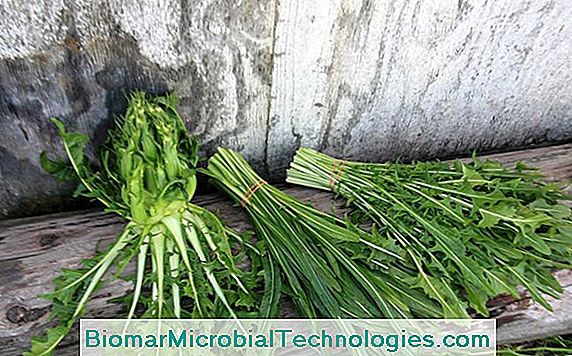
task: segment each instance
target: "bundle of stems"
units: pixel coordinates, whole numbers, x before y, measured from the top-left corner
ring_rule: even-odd
[[[523,343],[519,345],[502,345],[497,350],[497,354],[503,356],[548,356],[561,355],[563,356],[572,354],[572,337],[569,335],[565,335],[561,336],[557,336],[539,340],[535,340]]]
[[[509,294],[519,299],[518,285],[524,286],[538,303],[551,309],[542,293],[555,297],[560,295],[562,288],[551,272],[555,268],[570,268],[572,253],[572,225],[569,208],[558,201],[568,198],[557,186],[545,183],[539,172],[519,163],[514,170],[508,170],[499,163],[492,161],[481,162],[474,157],[468,164],[458,160],[452,163],[435,162],[403,163],[365,163],[341,161],[307,148],[301,148],[296,154],[288,172],[287,182],[308,187],[333,191],[354,207],[351,218],[361,222],[373,221],[375,228],[407,251],[408,259],[414,262],[420,272],[430,275],[439,285],[424,285],[424,289],[434,298],[440,299],[453,292],[457,301],[468,300],[469,306],[482,315],[488,315],[486,304],[489,299],[501,294]]]
[[[67,132],[61,122],[55,120],[69,160],[51,161],[43,153],[42,160],[44,168],[61,180],[80,180],[76,194],[96,199],[104,205],[107,211],[117,213],[128,221],[123,231],[106,251],[84,262],[85,268],[78,270],[65,270],[56,280],[56,290],[47,296],[53,303],[52,316],[60,320],[60,325],[47,331],[47,337],[33,340],[30,354],[39,355],[50,354],[67,333],[77,318],[81,316],[92,293],[101,286],[104,274],[115,265],[115,277],[120,277],[127,263],[136,258],[136,273],[128,278],[134,285],[134,291],[123,300],[128,303],[127,319],[138,315],[145,318],[216,317],[257,317],[259,312],[263,315],[275,315],[272,308],[276,303],[265,294],[260,297],[251,290],[259,286],[263,261],[256,255],[261,253],[241,237],[225,227],[215,214],[190,202],[196,187],[196,165],[199,159],[197,142],[188,135],[182,120],[175,110],[177,100],[172,96],[149,97],[138,91],[131,97],[126,115],[117,121],[117,128],[109,134],[109,141],[102,150],[100,170],[94,169],[85,155],[84,148],[87,139],[83,134]],[[250,270],[244,271],[236,267],[236,260],[250,256]],[[242,244],[242,255],[234,256],[231,247]]]
[[[444,313],[440,305],[426,295],[421,287],[411,286],[411,280],[419,278],[414,265],[403,263],[406,257],[401,249],[390,240],[375,232],[369,233],[335,216],[319,211],[270,185],[259,177],[241,155],[228,149],[220,148],[209,160],[207,174],[213,178],[213,183],[244,207],[253,225],[258,239],[266,243],[269,253],[280,269],[289,294],[302,317],[353,318],[376,318],[442,317]],[[466,315],[464,309],[455,311],[454,315]]]

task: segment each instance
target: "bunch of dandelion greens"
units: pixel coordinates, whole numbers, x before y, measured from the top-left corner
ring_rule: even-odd
[[[99,200],[109,212],[115,212],[129,221],[123,231],[106,251],[84,262],[84,268],[77,270],[66,270],[55,280],[56,290],[46,296],[53,302],[52,317],[59,319],[59,326],[48,330],[46,337],[32,340],[31,355],[50,355],[67,333],[77,318],[81,316],[92,293],[102,285],[104,275],[113,267],[115,277],[121,278],[125,265],[136,258],[136,273],[130,278],[135,286],[133,292],[124,299],[128,304],[127,319],[137,316],[145,318],[191,318],[275,316],[276,312],[276,277],[266,273],[266,283],[261,268],[269,262],[261,260],[261,252],[237,234],[226,228],[215,214],[190,202],[196,187],[196,166],[199,159],[197,142],[188,135],[182,120],[175,110],[177,100],[171,96],[149,97],[139,91],[130,98],[128,110],[123,118],[117,120],[117,128],[109,134],[109,141],[101,152],[101,169],[95,170],[83,153],[87,138],[81,134],[67,132],[61,122],[55,120],[69,160],[50,161],[43,153],[42,162],[45,169],[61,180],[80,180],[76,194]],[[266,284],[274,295],[253,293],[252,289],[262,289],[261,283]],[[250,269],[242,270],[235,265],[245,258],[250,258]],[[240,254],[233,255],[231,248],[237,244],[242,248]]]
[[[375,232],[369,233],[332,215],[321,212],[268,184],[259,177],[240,154],[220,147],[218,152],[209,159],[207,174],[212,178],[212,182],[246,209],[258,238],[266,244],[270,255],[280,268],[288,293],[292,298],[301,316],[312,318],[322,317],[331,318],[377,318],[442,317],[445,313],[437,301],[428,298],[422,289],[410,285],[412,279],[418,278],[415,265],[403,263],[406,258],[404,251],[391,240]],[[466,315],[463,309],[454,315]]]
[[[352,220],[373,222],[376,230],[390,238],[407,251],[408,259],[418,267],[419,273],[429,275],[435,284],[427,284],[427,280],[419,281],[424,290],[436,300],[447,298],[457,303],[468,300],[469,306],[482,315],[488,315],[486,304],[488,300],[501,294],[510,294],[519,299],[518,285],[525,286],[536,302],[551,310],[542,293],[555,297],[560,295],[562,288],[550,272],[555,268],[571,268],[572,246],[572,225],[569,208],[558,201],[568,198],[557,186],[545,183],[538,172],[519,163],[514,170],[508,170],[499,163],[491,161],[481,162],[474,157],[471,163],[420,162],[411,164],[393,163],[365,163],[341,161],[307,148],[301,148],[296,154],[288,172],[287,182],[308,187],[333,191],[355,208],[351,214]]]

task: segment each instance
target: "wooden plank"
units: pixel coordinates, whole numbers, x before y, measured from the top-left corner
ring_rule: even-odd
[[[567,25],[572,13],[572,2],[543,0],[533,2],[504,0],[496,1],[396,0],[382,1],[360,0],[322,0],[308,1],[284,0],[279,2],[277,11],[268,150],[268,161],[273,175],[282,176],[292,154],[300,145],[352,159],[370,160],[415,159],[458,157],[476,149],[480,152],[569,139],[572,134],[572,73],[567,65],[572,57],[572,47],[567,44],[572,35],[572,26]]]
[[[122,229],[124,223],[117,217],[92,210],[4,221],[0,223],[0,319],[0,347],[7,355],[18,354],[28,345],[30,336],[41,334],[48,323],[49,304],[36,296],[52,289],[51,280],[58,275],[61,268],[77,268],[82,259],[90,257],[96,249],[100,248],[112,241]],[[491,309],[499,321],[499,341],[510,341],[535,338],[569,331],[572,323],[572,278],[569,272],[560,272],[559,277],[566,287],[566,293],[561,301],[554,301],[555,313],[549,313],[534,304],[525,296],[524,302],[506,299],[491,303]],[[510,165],[519,160],[532,163],[543,170],[549,180],[563,182],[572,179],[572,144],[501,154],[489,156]],[[225,223],[240,231],[250,228],[247,218],[240,208],[236,207],[227,198],[218,194],[197,197],[196,202],[220,214]],[[97,293],[88,307],[88,315],[93,317],[110,318],[118,317],[122,311],[120,307],[106,303],[110,298],[120,296],[130,291],[131,287],[128,283],[115,281]],[[334,203],[338,212],[343,213],[341,202],[333,202],[331,193],[288,186],[285,191],[305,201],[312,202],[319,210],[330,211]],[[63,344],[72,345],[77,339],[77,334],[72,333]],[[75,349],[73,345],[64,352],[73,353]]]
[[[36,297],[52,290],[51,280],[59,275],[61,268],[78,268],[82,259],[91,257],[94,251],[108,245],[121,231],[124,224],[118,217],[94,210],[71,213],[55,214],[38,217],[9,220],[0,223],[0,270],[4,272],[0,274],[0,349],[9,354],[20,354],[29,344],[30,336],[42,334],[48,324],[49,302]],[[87,315],[98,318],[117,318],[123,311],[121,307],[107,303],[112,298],[124,295],[131,290],[132,285],[119,281],[114,281],[96,293],[87,308]],[[213,195],[198,197],[195,202],[219,213],[227,225],[239,231],[250,228],[247,217],[242,210],[221,194]],[[314,202],[317,208],[327,210],[332,206],[331,193],[291,188],[288,192],[304,200]],[[77,334],[72,333],[62,344],[67,345],[77,342]],[[125,273],[132,271],[133,266],[129,265]]]
[[[553,307],[553,312],[548,311],[541,306],[531,301],[530,296],[525,293],[522,299],[518,300],[513,300],[509,298],[508,302],[502,298],[492,301],[492,313],[499,314],[495,317],[497,320],[497,337],[499,342],[504,343],[515,343],[558,335],[572,334],[572,271],[568,270],[556,271],[556,276],[560,283],[564,288],[564,292],[559,300],[549,296],[545,297]]]
[[[70,205],[61,197],[70,195],[69,186],[61,187],[39,167],[39,154],[43,151],[63,155],[61,144],[50,118],[55,116],[64,120],[69,128],[86,134],[97,144],[101,144],[114,116],[125,113],[126,95],[136,88],[157,94],[173,90],[180,98],[179,111],[190,129],[201,141],[203,151],[210,155],[218,145],[232,147],[244,153],[257,168],[264,169],[274,22],[274,0],[218,2],[207,0],[180,1],[176,0],[115,0],[95,1],[87,0],[38,2],[25,0],[0,2],[0,99],[0,182],[0,217],[28,216],[54,212],[59,204]]]

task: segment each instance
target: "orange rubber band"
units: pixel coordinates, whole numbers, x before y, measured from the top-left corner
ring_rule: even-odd
[[[335,159],[334,165],[332,171],[330,175],[330,187],[332,191],[334,191],[335,185],[339,180],[341,176],[342,171],[347,161],[342,161],[339,165],[340,161],[336,160]]]
[[[334,162],[334,164],[332,170],[330,174],[330,178],[329,181],[330,187],[333,192],[334,188],[335,183],[334,178],[337,167],[339,163],[340,162],[336,159]]]
[[[256,191],[267,183],[265,180],[261,179],[258,181],[249,188],[245,193],[245,194],[241,200],[241,206],[244,208],[250,201],[250,200]]]
[[[347,161],[343,161],[339,168],[338,173],[336,177],[336,181],[339,182],[341,175],[343,169]]]

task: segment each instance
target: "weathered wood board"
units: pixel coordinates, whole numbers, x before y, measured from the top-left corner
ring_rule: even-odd
[[[82,131],[100,143],[115,114],[125,112],[125,94],[137,88],[152,92],[175,91],[181,98],[180,110],[191,132],[199,137],[207,155],[219,144],[240,150],[264,176],[280,180],[293,151],[301,144],[350,158],[376,159],[450,157],[466,154],[476,148],[479,152],[555,142],[572,139],[572,49],[571,2],[567,0],[385,0],[260,0],[134,0],[64,1],[5,0],[0,2],[0,182],[0,217],[32,215],[69,209],[69,187],[60,187],[40,169],[38,158],[41,151],[63,154],[49,117],[61,117],[71,129]]]
[[[109,242],[121,231],[123,224],[119,218],[95,211],[80,212],[50,215],[3,221],[0,226],[0,349],[6,355],[15,355],[28,345],[30,336],[41,334],[48,323],[49,302],[36,298],[38,294],[49,292],[53,286],[49,283],[59,272],[60,268],[77,268],[82,259],[92,256],[95,250]],[[517,341],[572,332],[572,272],[560,270],[558,277],[567,290],[560,301],[553,300],[554,313],[548,312],[530,301],[526,295],[519,301],[508,298],[502,298],[492,301],[490,305],[492,314],[496,317],[500,326],[498,337],[500,342]],[[510,165],[520,160],[531,163],[541,169],[550,181],[566,182],[572,179],[572,144],[501,154],[490,156]],[[196,202],[220,214],[225,223],[238,230],[249,229],[246,215],[221,194],[197,197]],[[114,282],[97,293],[88,307],[88,315],[94,317],[116,317],[123,312],[120,307],[106,303],[110,298],[123,295],[132,288],[128,283]],[[342,213],[340,202],[333,202],[331,193],[290,187],[285,191],[303,200],[311,202],[319,209],[330,211],[333,203]],[[77,333],[72,333],[63,344],[72,345],[57,354],[73,354],[77,347],[70,344],[77,340]],[[284,310],[285,314],[291,314],[291,310]]]

